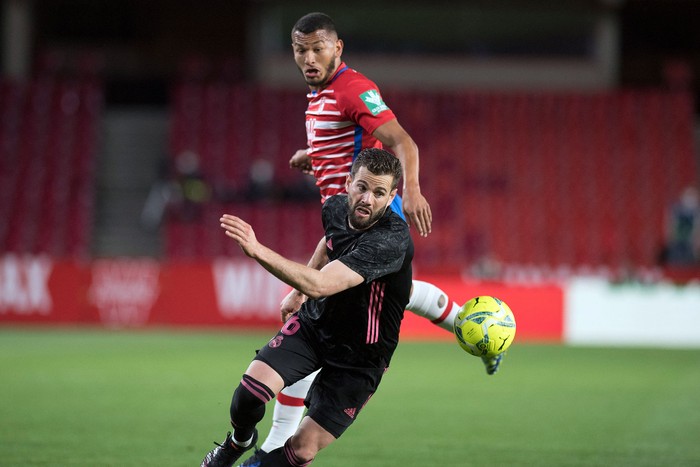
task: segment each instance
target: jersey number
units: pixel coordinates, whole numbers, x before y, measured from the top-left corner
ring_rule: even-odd
[[[294,335],[300,328],[299,319],[296,315],[287,320],[287,321],[281,329],[281,333],[288,336]]]

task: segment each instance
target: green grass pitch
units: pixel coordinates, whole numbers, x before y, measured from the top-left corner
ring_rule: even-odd
[[[402,342],[380,389],[344,437],[319,454],[314,464],[336,467],[477,466],[700,466],[700,350],[576,348],[553,345],[522,344],[515,340],[498,375],[487,377],[479,360],[450,343]],[[174,331],[110,331],[82,329],[41,329],[1,327],[0,336],[0,466],[195,466],[228,429],[228,409],[231,395],[256,348],[264,344],[272,333],[254,333]],[[263,436],[269,426],[272,406],[260,426]]]

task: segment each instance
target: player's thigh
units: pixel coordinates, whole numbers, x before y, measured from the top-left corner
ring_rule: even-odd
[[[253,360],[250,364],[245,373],[247,375],[264,384],[272,391],[276,394],[283,389],[285,385],[282,376],[268,364],[260,360]]]
[[[293,317],[283,327],[267,344],[258,351],[255,360],[267,363],[282,379],[285,386],[289,386],[302,379],[320,368],[321,364],[320,357],[311,343],[313,339],[307,332],[299,327],[298,323],[292,322]]]
[[[337,438],[352,424],[377,389],[384,373],[384,369],[368,368],[369,369],[360,368],[350,369],[333,367],[326,364],[316,378],[307,397],[308,415],[327,431]]]

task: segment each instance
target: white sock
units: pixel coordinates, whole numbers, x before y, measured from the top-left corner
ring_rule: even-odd
[[[461,306],[450,300],[448,296],[440,289],[434,285],[423,281],[413,280],[413,286],[409,302],[406,309],[416,314],[429,320],[434,324],[450,332],[453,332],[454,319],[461,308]]]
[[[265,440],[260,448],[265,452],[269,452],[277,448],[282,447],[287,440],[295,433],[304,415],[305,407],[303,402],[314,379],[318,372],[318,370],[292,385],[283,389],[277,396],[273,412],[271,428]]]
[[[247,448],[252,443],[254,435],[250,435],[252,436],[246,441],[242,442],[235,438],[235,436],[233,436],[233,442],[238,446],[242,448]]]

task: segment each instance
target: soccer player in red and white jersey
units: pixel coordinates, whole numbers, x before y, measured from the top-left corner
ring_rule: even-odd
[[[306,116],[307,147],[296,152],[290,160],[290,166],[313,175],[320,190],[322,203],[332,195],[345,192],[345,182],[354,158],[364,148],[373,147],[389,149],[401,162],[403,167],[403,185],[402,196],[396,196],[392,208],[424,238],[431,232],[432,216],[429,203],[421,192],[419,180],[419,151],[415,142],[399,123],[395,115],[384,102],[377,85],[342,61],[343,41],[339,40],[333,19],[322,13],[310,13],[299,19],[292,29],[292,45],[295,62],[309,88]],[[278,395],[273,414],[272,428],[260,451],[268,452],[282,445],[295,431],[304,414],[304,399],[315,375],[310,376],[285,389]],[[462,306],[450,300],[444,292],[433,284],[414,280],[407,309],[452,333],[454,318]],[[282,302],[281,311],[283,319],[296,312],[307,297],[293,289]],[[484,361],[488,375],[495,373],[500,362],[500,357]],[[257,452],[243,466],[256,466],[259,456]],[[309,262],[308,266],[317,268],[321,266]]]

